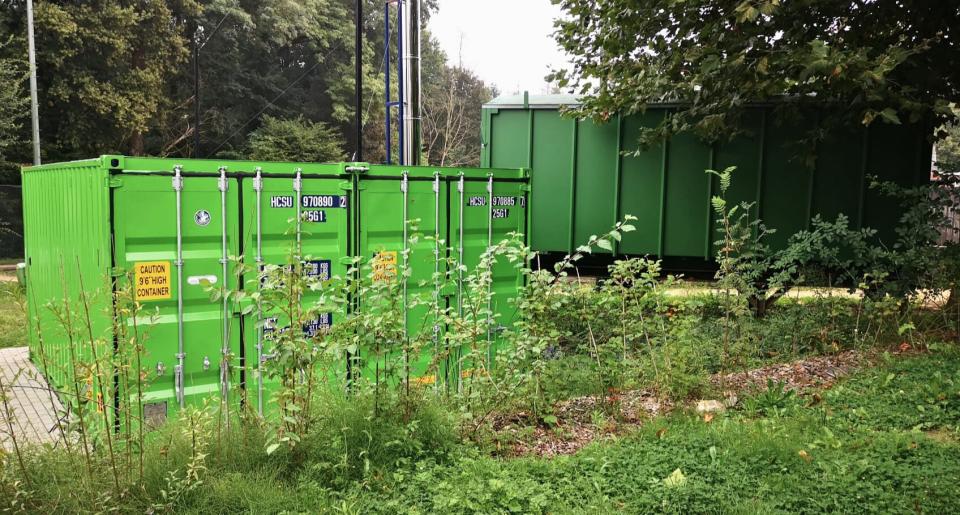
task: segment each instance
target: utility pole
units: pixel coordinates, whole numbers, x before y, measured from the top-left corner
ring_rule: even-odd
[[[356,83],[355,96],[356,139],[355,161],[359,162],[363,162],[363,136],[362,131],[363,127],[362,112],[362,33],[363,26],[362,17],[362,2],[365,0],[356,0],[355,15],[356,13],[355,30],[355,79]]]
[[[31,96],[31,115],[32,131],[33,153],[33,165],[40,165],[41,161],[39,131],[38,97],[37,91],[36,70],[36,64],[34,40],[33,0],[27,0],[27,19],[28,41],[28,59],[30,71],[29,81]]]
[[[193,36],[193,45],[194,91],[194,158],[198,159],[201,158],[200,127],[201,120],[200,97],[200,78],[199,55],[200,44],[199,39],[199,24],[196,25]]]

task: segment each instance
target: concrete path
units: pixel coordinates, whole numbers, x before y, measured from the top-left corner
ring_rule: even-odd
[[[29,359],[29,351],[27,347],[0,348],[0,378],[6,398],[6,403],[0,396],[0,441],[5,449],[11,450],[13,443],[10,433],[11,424],[18,444],[56,444],[61,441],[57,419],[63,408],[57,396],[51,392],[46,380]],[[8,421],[8,409],[11,415]]]

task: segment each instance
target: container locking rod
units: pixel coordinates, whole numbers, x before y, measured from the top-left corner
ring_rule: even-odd
[[[458,226],[458,279],[457,283],[458,289],[457,299],[458,307],[458,315],[462,317],[463,313],[463,290],[464,246],[464,235],[465,181],[464,172],[459,172],[459,179],[457,187],[459,195],[459,200],[458,215],[459,219]],[[461,368],[461,352],[458,347],[457,356],[456,379],[458,391],[461,391],[462,385],[461,377],[462,373]]]
[[[295,171],[295,177],[293,181],[293,188],[295,192],[296,200],[296,250],[297,258],[299,261],[301,254],[301,222],[302,214],[301,210],[302,196],[302,169],[298,167]]]
[[[221,195],[221,267],[223,291],[222,298],[222,316],[223,320],[222,333],[222,354],[220,370],[221,396],[225,425],[229,424],[229,406],[228,402],[229,390],[229,358],[230,354],[229,341],[229,329],[228,276],[227,219],[227,197],[228,183],[226,175],[227,167],[222,165],[219,169],[220,174],[218,185]]]
[[[435,264],[434,277],[434,312],[433,339],[435,356],[439,349],[441,327],[439,323],[440,315],[440,232],[440,171],[434,171],[433,189],[435,200],[435,213],[434,226],[435,230],[434,239],[434,260]],[[439,381],[434,383],[436,389],[439,387]],[[441,375],[437,373],[437,378]]]
[[[403,324],[404,338],[403,357],[405,369],[404,374],[405,383],[409,386],[409,368],[408,340],[409,336],[408,331],[407,295],[408,257],[407,253],[408,239],[408,205],[409,187],[408,170],[402,171],[401,189],[403,198],[402,215],[402,239],[403,269],[401,274],[402,286]]]
[[[493,278],[493,273],[492,269],[493,263],[493,256],[489,255],[491,269],[489,281],[490,281],[487,300],[487,332],[488,354],[488,366],[492,366],[492,335],[491,330],[493,321],[492,312]],[[488,173],[488,181],[487,185],[488,199],[488,240],[487,253],[492,252],[493,229],[493,201],[494,179],[492,173]]]
[[[176,254],[175,265],[177,269],[177,336],[178,340],[177,355],[177,364],[174,368],[175,395],[179,406],[182,410],[185,403],[185,391],[183,378],[184,362],[184,333],[183,284],[182,222],[182,196],[183,184],[182,169],[181,165],[175,165],[172,183],[176,200]]]
[[[262,167],[255,167],[256,174],[252,184],[256,194],[256,255],[255,259],[257,267],[257,292],[261,292],[263,268],[262,247],[262,200],[263,180],[261,175]],[[257,394],[258,402],[257,409],[258,415],[263,416],[263,392],[264,388],[263,377],[263,325],[262,300],[258,294],[257,303],[257,317],[256,340],[257,362]]]

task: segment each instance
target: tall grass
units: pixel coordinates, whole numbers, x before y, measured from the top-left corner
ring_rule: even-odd
[[[64,300],[43,307],[58,321],[69,344],[68,383],[61,399],[70,410],[61,445],[54,449],[14,443],[13,452],[0,455],[0,494],[13,510],[63,512],[109,511],[156,512],[263,510],[308,510],[323,506],[347,512],[370,507],[362,494],[397,495],[436,510],[544,510],[551,504],[534,500],[542,489],[515,489],[489,473],[498,468],[482,457],[497,418],[512,417],[529,430],[557,425],[554,404],[565,397],[588,394],[604,402],[607,415],[619,416],[618,391],[643,387],[677,403],[716,394],[709,376],[762,363],[869,346],[925,341],[927,330],[938,328],[939,313],[899,309],[900,299],[782,301],[757,318],[745,307],[748,300],[728,291],[725,296],[670,297],[657,261],[637,258],[616,262],[609,278],[593,288],[577,281],[576,262],[586,254],[609,246],[632,228],[627,220],[588,242],[549,271],[535,268],[535,255],[517,234],[489,248],[471,270],[451,260],[425,284],[428,293],[399,302],[412,273],[400,264],[388,279],[367,260],[351,259],[343,276],[323,278],[304,275],[299,248],[291,251],[288,265],[249,270],[236,258],[235,271],[257,287],[233,291],[210,288],[212,302],[231,302],[264,324],[271,316],[280,321],[268,339],[273,355],[263,371],[280,385],[270,400],[274,410],[261,417],[239,395],[180,411],[159,429],[147,428],[143,419],[143,343],[149,335],[149,319],[123,276],[105,287],[112,292],[112,340],[95,332],[91,315],[94,295],[84,288],[72,298],[64,283]],[[494,266],[506,263],[513,265],[525,280],[514,300],[515,318],[501,321],[491,307]],[[445,470],[463,480],[476,465],[490,496],[474,498],[484,487],[471,483],[466,498],[436,475]],[[299,330],[321,313],[338,312],[338,324],[312,335]],[[533,467],[523,481],[560,480],[588,488],[569,476]],[[406,481],[423,484],[438,499],[426,500],[404,486]],[[461,304],[448,306],[439,294],[463,288]],[[429,355],[424,369],[415,374],[410,363]],[[37,358],[45,367],[52,366],[41,344]],[[624,496],[607,492],[596,498],[623,502]],[[491,499],[500,493],[516,503],[503,505]],[[423,319],[407,321],[408,312],[425,312]],[[8,422],[18,414],[4,402]],[[509,326],[496,336],[490,324]],[[351,376],[338,372],[349,363]]]
[[[0,279],[0,348],[23,346],[27,345],[28,326],[27,321],[25,296],[22,288],[17,281],[8,281]]]

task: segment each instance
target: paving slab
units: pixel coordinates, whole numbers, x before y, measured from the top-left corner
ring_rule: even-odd
[[[60,435],[58,417],[64,412],[62,404],[43,376],[29,358],[29,350],[26,346],[0,349],[0,378],[6,398],[5,404],[0,396],[0,440],[7,451],[12,449],[11,427],[18,444],[47,444],[56,445],[63,439]]]

